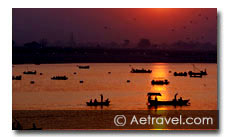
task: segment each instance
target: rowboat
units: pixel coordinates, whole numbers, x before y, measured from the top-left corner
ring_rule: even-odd
[[[153,70],[148,70],[150,69],[146,70],[142,68],[143,69],[137,69],[131,68],[133,69],[129,72],[134,73],[151,73],[152,71]]]
[[[153,106],[166,105],[181,106],[186,106],[190,105],[189,100],[190,102],[190,99],[186,100],[183,100],[181,96],[177,101],[176,97],[178,94],[176,93],[173,100],[169,101],[158,101],[157,96],[161,96],[161,94],[159,93],[149,93],[147,94],[148,98],[148,106]],[[155,96],[155,99],[152,99],[152,96]]]
[[[89,65],[85,66],[78,65],[76,66],[80,69],[89,69],[91,67]]]
[[[103,102],[86,102],[87,106],[109,106],[110,102],[111,101],[107,101]]]

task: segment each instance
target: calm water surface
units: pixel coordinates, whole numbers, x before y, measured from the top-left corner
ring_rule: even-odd
[[[179,110],[217,110],[217,64],[197,63],[193,64],[197,67],[202,70],[207,68],[208,75],[201,78],[179,77],[174,77],[173,72],[178,71],[185,71],[194,70],[192,63],[90,63],[90,69],[79,69],[75,66],[80,64],[49,64],[33,65],[29,64],[21,65],[14,65],[13,70],[13,75],[22,75],[22,80],[13,80],[12,84],[13,94],[13,109],[16,110],[91,110],[101,109],[116,110],[144,110],[148,109],[147,104],[147,92],[159,92],[163,95],[157,99],[160,100],[172,100],[175,93],[178,93],[178,99],[181,95],[185,99],[190,99],[191,105],[189,106],[178,107],[168,106],[161,106],[157,108],[161,110],[169,109],[172,110],[174,109]],[[100,93],[104,94],[104,99],[109,98],[112,104],[108,107],[88,107],[85,102],[96,98],[100,101]],[[167,79],[170,81],[170,85],[158,86],[152,86],[150,82],[154,79]],[[152,73],[146,73],[140,74],[130,73],[131,67],[136,68],[152,69]],[[65,75],[70,79],[66,80],[51,80],[51,77],[58,75]],[[38,73],[37,75],[23,75],[22,73],[27,70],[36,70]],[[35,84],[30,84],[31,80],[35,81]],[[84,81],[84,83],[79,83],[80,79]],[[111,75],[107,73],[111,71]],[[130,79],[130,83],[126,82]],[[73,74],[75,71],[77,74]],[[43,73],[43,75],[38,74]]]

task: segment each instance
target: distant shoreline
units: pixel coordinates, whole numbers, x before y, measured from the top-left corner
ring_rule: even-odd
[[[40,63],[40,65],[43,64],[65,64],[78,63],[82,63],[80,64],[84,63],[86,64],[91,63],[89,64],[96,63],[202,63],[213,64],[217,64],[217,62],[51,62],[49,63]],[[21,65],[28,64],[32,64],[37,65],[33,63],[12,63],[12,65]]]
[[[27,55],[29,56],[13,56],[12,63],[13,64],[48,64],[67,63],[217,63],[217,57],[213,56],[201,57],[197,56],[181,57],[183,56],[168,57],[164,57],[156,58],[158,57],[140,56],[100,56],[102,55],[94,56],[89,56],[77,55],[79,56],[73,55],[68,55],[57,57],[59,56],[40,56],[36,57]]]
[[[65,63],[156,63],[160,62],[167,63],[217,63],[217,51],[184,51],[186,50],[180,51],[167,50],[135,49],[71,49],[54,49],[56,48],[50,49],[32,49],[18,48],[18,47],[13,49],[12,58],[12,64],[42,64]]]

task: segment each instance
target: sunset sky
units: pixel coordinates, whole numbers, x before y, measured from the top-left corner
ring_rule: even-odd
[[[178,40],[189,41],[211,42],[215,44],[217,40],[217,9],[160,9],[162,8],[154,9],[147,9],[143,8],[141,9],[13,9],[13,20],[12,24],[13,28],[13,40],[21,44],[32,41],[38,41],[42,38],[46,38],[51,42],[59,40],[64,41],[68,41],[72,31],[74,34],[74,39],[80,42],[109,42],[114,41],[120,43],[127,39],[136,44],[140,38],[147,38],[156,43],[170,43]]]

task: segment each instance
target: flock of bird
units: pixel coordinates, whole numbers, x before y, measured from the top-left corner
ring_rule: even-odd
[[[183,31],[187,31],[186,32],[191,29],[192,26],[196,24],[197,24],[199,23],[193,20],[191,20],[186,22],[188,22],[188,24],[182,27]],[[197,15],[199,18],[208,22],[210,20],[208,16],[206,16],[201,13],[197,14]],[[205,38],[204,34],[202,34],[202,36],[196,38],[195,40],[199,41],[200,40],[204,40]],[[177,31],[181,29],[177,27],[172,27],[171,30],[172,33]],[[106,26],[108,25],[104,26],[104,30],[110,30],[113,28],[110,26]],[[191,36],[187,35],[185,39],[189,41],[193,40],[195,39],[191,38]],[[137,18],[133,18],[132,20],[135,21],[137,21]]]

